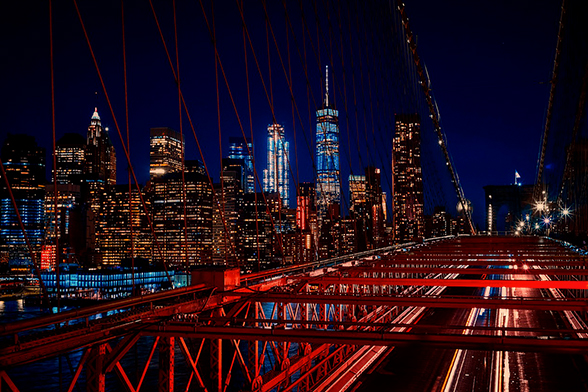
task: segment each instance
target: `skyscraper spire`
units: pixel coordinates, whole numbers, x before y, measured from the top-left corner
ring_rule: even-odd
[[[91,119],[94,120],[101,120],[97,110],[97,107],[95,107],[95,110],[93,114]]]
[[[318,222],[320,227],[327,216],[327,211],[337,209],[340,204],[340,182],[339,177],[340,173],[339,154],[339,140],[338,111],[331,107],[329,100],[328,65],[326,66],[325,89],[325,97],[322,108],[319,108],[316,113],[317,122],[316,127],[316,161],[317,173],[316,196]]]
[[[329,107],[329,91],[328,74],[328,65],[326,65],[326,82],[325,99],[325,107]]]

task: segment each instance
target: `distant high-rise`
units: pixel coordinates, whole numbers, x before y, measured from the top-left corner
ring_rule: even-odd
[[[316,135],[316,156],[317,178],[316,191],[318,216],[320,225],[327,214],[329,206],[340,203],[340,187],[339,138],[338,111],[334,109],[329,101],[328,66],[326,68],[326,78],[325,99],[322,107],[316,111],[317,120]]]
[[[6,173],[6,177],[11,188],[29,241],[38,260],[43,238],[44,224],[45,170],[45,148],[38,147],[34,137],[26,135],[8,135],[2,148],[0,156]],[[8,254],[9,260],[24,263],[29,262],[31,258],[30,253],[25,241],[8,189],[5,184],[4,179],[0,179],[0,239],[0,251]]]
[[[100,210],[96,220],[96,251],[100,253],[103,265],[120,265],[123,259],[136,258],[150,259],[153,247],[153,238],[141,200],[141,196],[136,188],[132,188],[130,198],[128,185],[117,185],[105,192]],[[146,207],[150,209],[150,200],[145,198]]]
[[[86,141],[87,145],[86,152],[86,176],[91,181],[99,181],[108,186],[116,184],[116,155],[115,150],[108,133],[108,128],[104,128],[101,123],[101,119],[96,108],[91,118],[91,122],[88,128]]]
[[[158,244],[154,244],[152,248],[153,259],[163,261],[174,267],[189,267],[209,263],[211,258],[213,209],[212,204],[212,192],[209,179],[200,172],[200,163],[196,161],[186,161],[185,182],[182,181],[181,173],[169,173],[162,177],[155,178],[152,184],[152,195],[153,223]],[[184,207],[184,191],[186,196],[186,202]]]
[[[69,183],[57,183],[57,209],[55,209],[55,184],[47,184],[46,189],[44,207],[45,214],[44,225],[44,245],[48,246],[52,253],[53,263],[55,260],[55,237],[59,238],[59,252],[64,255],[64,259],[73,259],[74,255],[71,244],[72,243],[71,236],[73,215],[74,209],[80,205],[81,196],[80,185]]]
[[[56,142],[56,175],[58,184],[74,184],[79,185],[83,182],[84,167],[86,163],[86,141],[83,136],[77,133],[67,133]]]
[[[316,208],[316,187],[314,183],[305,182],[299,184],[297,195],[296,222],[296,226],[299,231],[299,242],[297,258],[299,262],[309,262],[313,260],[314,254],[317,247],[318,235]]]
[[[239,254],[242,268],[254,271],[268,267],[271,260],[271,238],[273,233],[271,223],[270,216],[267,211],[267,205],[261,193],[244,194],[243,197],[239,202],[239,218],[237,222],[238,235],[235,239]]]
[[[296,217],[297,227],[302,231],[311,231],[311,223],[314,215],[316,219],[315,205],[316,199],[316,189],[314,183],[300,183],[298,188],[297,197],[297,202]]]
[[[420,118],[418,114],[403,114],[395,116],[395,134],[393,142],[392,160],[393,182],[393,204],[394,236],[396,242],[411,241],[424,236],[424,201],[420,146]]]
[[[368,238],[374,247],[379,247],[383,239],[384,232],[384,228],[383,195],[381,184],[381,174],[380,169],[372,166],[370,166],[365,169],[366,179],[366,210],[368,218],[367,223],[368,224],[367,229]]]
[[[251,193],[255,192],[255,183],[252,153],[253,155],[253,143],[251,140],[240,137],[229,137],[229,153],[228,158],[242,160],[244,163],[244,171],[243,175],[244,179],[242,186],[245,193]]]
[[[352,218],[358,219],[365,214],[366,202],[366,179],[365,175],[355,175],[351,174],[348,179],[349,183],[350,201],[350,214]]]
[[[150,133],[150,179],[164,176],[169,173],[181,171],[182,165],[182,154],[184,145],[181,134],[169,128],[151,128]]]
[[[283,206],[289,208],[289,142],[285,141],[283,126],[276,123],[268,126],[267,163],[267,169],[264,170],[263,191],[268,193],[275,192],[279,193]]]

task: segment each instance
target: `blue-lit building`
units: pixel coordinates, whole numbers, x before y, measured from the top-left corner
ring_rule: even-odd
[[[228,158],[232,159],[241,160],[244,162],[243,178],[244,180],[242,185],[244,193],[255,193],[255,183],[253,163],[253,142],[249,139],[245,139],[241,137],[229,137],[229,151]]]
[[[44,233],[45,164],[45,149],[38,146],[34,137],[26,135],[18,135],[8,134],[2,148],[0,156],[25,229],[27,237],[31,245],[36,259],[38,260]],[[0,252],[6,256],[11,264],[27,264],[31,262],[31,256],[7,187],[4,180],[0,178]]]
[[[131,270],[118,270],[114,269],[98,270],[78,270],[74,268],[70,270],[63,268],[60,274],[60,288],[63,296],[73,296],[82,295],[89,297],[108,299],[127,296],[132,293],[133,282],[137,288],[139,287],[144,290],[157,291],[163,288],[169,288],[170,286],[168,278],[164,270],[138,270],[134,272],[134,277]],[[56,290],[56,272],[46,272],[41,273],[41,278],[51,294]],[[175,273],[172,269],[168,273],[173,283]]]
[[[316,111],[317,120],[316,135],[316,157],[317,177],[316,190],[317,212],[319,225],[322,225],[330,206],[339,205],[340,201],[340,173],[339,150],[339,136],[338,111],[332,107],[329,101],[328,78],[328,65],[326,68],[326,80],[325,99],[322,107]]]
[[[267,169],[264,170],[263,191],[267,193],[278,192],[282,202],[282,206],[288,208],[289,206],[289,142],[286,141],[284,135],[284,127],[276,123],[268,125],[267,154]]]

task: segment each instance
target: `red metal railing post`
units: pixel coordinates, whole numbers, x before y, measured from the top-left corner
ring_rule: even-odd
[[[174,392],[174,377],[175,357],[175,353],[174,349],[175,345],[175,337],[162,337],[159,341],[159,381],[158,388],[159,392]]]
[[[92,347],[90,355],[86,365],[87,392],[105,392],[105,374],[103,366],[106,353],[106,344],[99,344]]]

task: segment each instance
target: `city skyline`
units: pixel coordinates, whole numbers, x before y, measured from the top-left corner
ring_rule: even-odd
[[[423,13],[428,8],[418,6],[426,2],[406,4],[415,24],[413,28],[419,36],[419,48],[429,71],[438,101],[451,152],[464,187],[466,197],[472,200],[477,224],[483,225],[483,184],[477,180],[481,173],[489,175],[487,183],[509,184],[513,170],[518,170],[524,183],[533,182],[543,116],[549,92],[547,86],[539,84],[548,81],[552,66],[559,13],[559,5],[546,2],[533,6],[524,2],[513,7],[509,21],[518,18],[520,25],[510,25],[510,39],[497,42],[488,39],[497,32],[497,25],[472,26],[466,13],[479,16],[478,6],[467,3],[438,8],[430,14]],[[47,37],[48,26],[47,9],[28,10],[29,17],[23,25],[13,25],[11,19],[5,27],[12,32],[3,36],[19,36],[20,44],[7,46],[17,57],[17,64],[25,64],[20,69],[4,63],[1,74],[17,76],[5,79],[7,90],[17,103],[17,110],[2,108],[3,132],[37,134],[40,146],[50,146],[51,123],[48,44]],[[55,23],[56,129],[58,138],[65,133],[85,130],[87,126],[87,111],[99,106],[103,123],[111,129],[114,143],[120,153],[118,161],[123,169],[126,165],[114,124],[73,7],[55,4],[54,15],[70,22],[67,29],[60,23]],[[145,70],[129,75],[129,93],[133,98],[142,93],[143,98],[130,100],[129,122],[132,135],[147,134],[152,127],[166,126],[179,131],[177,101],[173,106],[174,89],[171,72],[149,8],[129,4],[126,10],[129,45],[129,68],[141,61]],[[478,66],[487,79],[485,93],[479,97],[490,112],[497,115],[490,130],[485,123],[474,125],[471,116],[459,108],[471,79],[458,77],[437,49],[443,39],[447,43],[463,23],[472,33],[459,35],[466,40],[460,50],[479,36],[485,46],[476,52],[480,60],[473,63],[467,53],[454,53],[455,62],[465,72],[474,72]],[[258,75],[251,71],[252,90],[257,98],[252,109],[253,135],[256,146],[262,145],[266,126],[274,116],[289,129],[292,117],[288,88],[284,82],[275,48],[270,46],[276,76],[273,87],[274,112],[269,108]],[[114,42],[120,47],[120,8],[117,2],[106,2],[100,6],[81,5],[82,16],[87,18],[89,35],[99,55],[107,53],[103,41]],[[518,114],[508,110],[508,120],[497,96],[505,82],[493,83],[495,77],[490,67],[498,63],[499,59],[517,62],[524,71],[511,75],[508,80],[519,78],[523,84],[511,83],[518,95],[530,91],[524,111]],[[520,124],[523,113],[534,120],[533,133],[522,130],[508,133],[516,136],[517,141],[502,143],[501,147],[512,149],[506,160],[495,162],[496,170],[488,170],[489,155],[495,148],[476,153],[494,131],[503,133],[501,124]],[[122,50],[117,49],[98,63],[105,68],[107,88],[111,91],[117,121],[124,131],[124,106],[121,73],[113,74],[114,68],[120,69]],[[189,106],[193,120],[197,119],[198,135],[210,134],[211,150],[219,150],[215,108],[202,97]],[[346,178],[352,165],[354,174],[361,174],[364,166],[359,164],[358,153],[348,154],[347,130],[342,130],[342,178]],[[229,134],[221,140],[225,154],[228,137],[243,137],[239,125],[229,119],[235,116],[224,92],[221,96],[221,103],[226,102],[221,114],[228,122],[221,127]],[[135,137],[136,145],[131,146],[131,158],[140,173],[146,173],[148,158],[137,152],[148,146],[148,138]],[[307,149],[302,135],[312,130],[307,119],[302,124],[296,120],[298,154],[302,157]],[[342,102],[342,70],[339,61],[331,65],[334,80],[340,79],[334,87],[336,102]],[[189,9],[179,15],[179,34],[188,32],[187,18],[201,18],[202,11]],[[156,3],[156,10],[160,13],[162,28],[169,30],[171,9]],[[200,159],[192,136],[186,138],[186,150],[189,159]],[[313,95],[320,96],[320,72],[309,73]],[[312,168],[300,158],[300,181],[314,181],[303,173],[312,173]],[[516,39],[532,40],[532,46],[522,45],[524,53],[512,52]],[[180,66],[190,67],[192,57],[180,46]],[[265,43],[265,29],[251,31],[253,43]],[[21,52],[24,47],[33,48],[43,61],[29,61],[29,56]],[[94,16],[112,27],[98,36]],[[37,116],[22,116],[23,103],[36,107]],[[224,23],[239,23],[239,15],[234,11],[222,17]],[[251,131],[246,108],[243,114],[243,132],[250,138]],[[190,91],[192,75],[184,74],[185,96],[195,96]],[[144,94],[143,80],[151,80],[156,95]],[[486,11],[498,18],[504,17],[500,7],[489,6]],[[219,159],[209,159],[212,173],[218,173],[220,169]],[[200,74],[214,75],[214,69],[202,63]],[[184,115],[182,129],[187,136],[192,132]],[[35,98],[23,94],[34,86],[39,93]],[[203,42],[199,52],[209,54],[212,46]],[[164,105],[158,104],[155,96],[166,96],[170,102]],[[203,23],[198,33],[205,38],[209,34]],[[236,50],[239,46],[223,37],[223,42]],[[210,87],[213,77],[207,79],[199,90]],[[496,59],[484,66],[485,53]],[[449,84],[459,88],[460,94],[451,94]],[[460,21],[455,24],[439,25],[441,20]],[[13,11],[23,13],[18,4],[10,4]],[[71,49],[80,55],[73,60],[69,54]],[[263,162],[263,153],[256,154],[256,162]],[[244,79],[232,88],[242,90]],[[140,57],[136,51],[140,49],[149,49]],[[34,37],[22,32],[39,31]],[[221,58],[226,62],[226,51],[220,51]],[[270,8],[268,12],[279,12],[280,8]],[[301,90],[300,96],[306,95],[305,86]],[[459,122],[460,117],[467,121],[467,125]],[[298,110],[304,114],[305,103]],[[208,111],[215,116],[201,116]],[[148,175],[138,180],[144,184]],[[236,93],[235,98],[246,104]],[[148,60],[143,58],[148,54],[153,56]],[[320,66],[322,74],[326,60]],[[472,106],[476,100],[466,100]],[[77,98],[73,103],[67,96]],[[155,79],[148,75],[162,75]],[[66,39],[68,34],[76,40]],[[367,152],[361,154],[366,161]]]
[[[7,60],[0,63],[0,80],[6,100],[0,107],[0,313],[3,318],[0,351],[0,385],[12,390],[141,390],[292,391],[455,390],[584,390],[588,384],[588,301],[588,0],[521,0],[516,3],[418,0],[330,1],[160,0],[48,1],[38,5],[13,1],[0,5],[0,42]]]

